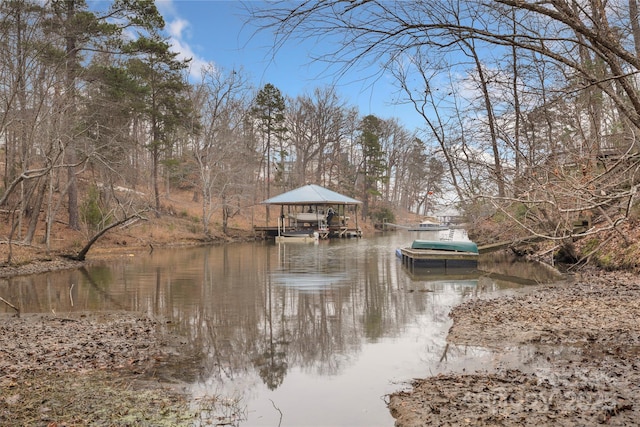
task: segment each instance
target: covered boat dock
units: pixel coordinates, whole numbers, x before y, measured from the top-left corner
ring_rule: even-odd
[[[263,237],[295,238],[301,235],[311,235],[315,233],[322,239],[338,237],[362,237],[362,232],[358,225],[358,217],[357,213],[358,207],[362,202],[318,185],[309,184],[265,200],[260,204],[281,206],[276,226],[254,226],[254,230],[258,233],[262,233]],[[350,225],[353,217],[354,225]]]

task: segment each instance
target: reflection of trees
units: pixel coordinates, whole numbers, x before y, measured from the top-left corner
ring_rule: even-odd
[[[187,336],[194,354],[201,354],[203,358],[200,368],[200,379],[224,382],[234,380],[237,376],[246,374],[251,364],[250,356],[257,340],[257,314],[261,312],[255,301],[260,298],[261,293],[257,285],[259,272],[252,268],[247,268],[247,259],[243,259],[243,252],[234,250],[231,246],[219,248],[206,248],[198,259],[200,266],[197,294],[191,296],[198,300],[193,305],[181,307],[184,311],[179,314],[179,326]]]
[[[384,305],[386,301],[384,289],[382,289],[377,266],[377,260],[373,260],[365,259],[363,264],[365,273],[364,276],[364,303],[363,320],[365,335],[370,338],[377,338],[382,336],[384,328],[384,317],[385,309]]]
[[[38,275],[18,276],[0,280],[0,295],[20,308],[22,312],[67,312],[87,310],[120,309],[127,309],[127,305],[122,299],[111,294],[109,287],[114,278],[109,269],[101,266],[85,269],[57,271]],[[7,306],[0,305],[0,313],[7,310],[14,311]]]
[[[359,345],[359,328],[355,323],[352,315],[355,311],[352,302],[349,288],[329,286],[326,290],[313,293],[306,293],[294,292],[289,289],[281,289],[289,302],[289,306],[286,312],[286,317],[290,319],[291,329],[290,360],[292,364],[311,370],[323,375],[332,375],[339,371],[346,356],[356,351]]]
[[[182,367],[184,372],[190,371],[198,378],[225,382],[247,374],[252,368],[270,389],[282,385],[288,369],[295,366],[324,375],[338,373],[360,349],[363,335],[372,340],[393,332],[410,318],[423,301],[395,291],[399,277],[392,277],[394,259],[378,262],[374,253],[365,260],[346,254],[344,250],[315,254],[310,259],[305,253],[306,247],[290,253],[283,260],[273,259],[274,247],[255,245],[228,245],[230,246],[173,251],[158,251],[135,262],[117,262],[109,266],[90,267],[83,286],[74,287],[74,301],[81,302],[97,301],[83,308],[98,307],[139,310],[155,315],[161,323],[174,328],[186,337],[180,353],[191,354],[191,365]],[[306,292],[271,282],[274,270],[286,273],[305,271],[311,280],[318,277],[326,279],[321,290]],[[66,273],[55,292],[60,301],[68,300],[69,282],[79,283],[78,278],[68,279]]]
[[[351,260],[341,249],[327,245],[321,245],[312,249],[302,246],[284,245],[278,248],[278,258],[277,267],[271,269],[268,280],[274,279],[272,291],[278,297],[272,299],[273,320],[278,323],[277,330],[286,331],[287,352],[288,366],[295,366],[322,374],[334,374],[340,370],[346,358],[358,348],[360,331],[354,316],[358,309],[354,305],[351,274],[356,273],[348,264]]]
[[[82,266],[79,270],[86,281],[95,291],[98,294],[107,301],[111,303],[116,307],[120,309],[124,308],[121,303],[108,292],[108,284],[113,280],[109,270],[102,267],[98,267],[91,270],[91,272]],[[107,289],[103,288],[104,285]]]
[[[135,261],[115,261],[111,265],[90,267],[84,279],[79,271],[47,275],[47,294],[35,290],[44,283],[42,276],[36,279],[12,279],[12,285],[7,288],[0,282],[0,292],[9,289],[9,301],[33,303],[43,311],[69,309],[126,309],[147,312],[157,317],[160,327],[173,328],[185,337],[180,353],[193,356],[178,371],[187,379],[194,378],[206,383],[229,384],[245,381],[263,382],[271,391],[281,386],[290,370],[296,368],[322,375],[336,375],[361,351],[362,343],[396,335],[423,313],[425,324],[419,327],[428,328],[448,322],[449,307],[482,292],[494,290],[497,286],[492,277],[480,276],[476,286],[463,285],[458,281],[435,281],[428,277],[410,277],[390,252],[389,257],[377,251],[388,251],[387,247],[367,249],[365,254],[358,254],[350,245],[300,246],[280,255],[276,246],[247,244],[205,248],[159,251]],[[75,283],[73,291],[74,308],[69,307],[69,283]],[[254,387],[247,383],[247,394]],[[26,285],[12,286],[23,280]]]
[[[426,307],[424,298],[409,298],[400,283],[405,279],[404,271],[398,271],[398,266],[394,257],[381,257],[377,254],[371,254],[372,256],[365,257],[357,268],[364,273],[363,294],[363,320],[365,335],[371,340],[376,340],[382,337],[396,334],[417,313],[424,312]]]
[[[268,348],[253,359],[253,362],[258,369],[259,375],[270,390],[274,390],[280,386],[283,383],[287,370],[286,352],[281,350],[276,349],[277,345],[271,341]]]
[[[252,360],[254,364],[258,369],[259,375],[270,390],[274,390],[282,384],[287,371],[288,364],[286,358],[286,330],[283,324],[279,324],[274,318],[274,306],[272,285],[271,278],[267,276],[266,281],[265,304],[264,310],[265,314],[264,327],[261,340],[256,344],[255,354]],[[274,329],[277,329],[275,333],[279,336],[274,338]]]

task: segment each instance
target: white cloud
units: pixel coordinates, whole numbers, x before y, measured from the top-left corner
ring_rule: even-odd
[[[181,18],[178,18],[168,23],[167,28],[170,36],[178,39],[182,39],[184,30],[189,28],[190,26],[189,22]]]
[[[169,38],[169,42],[172,51],[178,53],[178,60],[191,59],[189,73],[191,78],[195,80],[199,80],[201,76],[201,69],[209,63],[202,57],[197,54],[192,47],[189,40],[191,36],[189,29],[191,28],[191,23],[187,20],[179,16],[172,0],[161,0],[156,2],[159,11],[165,20],[166,28]]]
[[[176,12],[173,0],[156,0],[156,6],[160,13],[163,17],[174,15],[176,15]]]
[[[172,51],[178,53],[178,59],[191,59],[189,75],[193,79],[199,80],[201,76],[201,70],[208,62],[203,58],[194,53],[190,45],[184,40],[179,37],[175,37],[171,36],[169,40]]]

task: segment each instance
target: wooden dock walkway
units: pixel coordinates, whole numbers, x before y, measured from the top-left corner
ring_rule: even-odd
[[[358,238],[362,237],[362,230],[358,228],[354,228],[342,226],[329,226],[328,228],[326,237],[331,238]],[[277,226],[254,226],[253,228],[255,233],[261,235],[263,239],[274,238],[278,235],[279,231]],[[316,231],[312,228],[309,228],[310,232]]]

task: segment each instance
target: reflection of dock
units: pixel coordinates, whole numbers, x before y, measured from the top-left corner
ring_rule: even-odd
[[[457,268],[453,269],[435,268],[428,268],[426,269],[406,269],[407,274],[412,281],[422,281],[449,283],[454,283],[460,285],[477,285],[478,280],[484,273],[474,268]]]
[[[503,281],[525,286],[539,285],[540,281],[534,279],[507,274],[498,273],[474,268],[466,268],[461,268],[448,269],[438,268],[430,268],[406,269],[408,275],[412,281],[454,283],[458,285],[468,286],[477,285],[479,279],[483,277],[491,279],[495,281]]]

